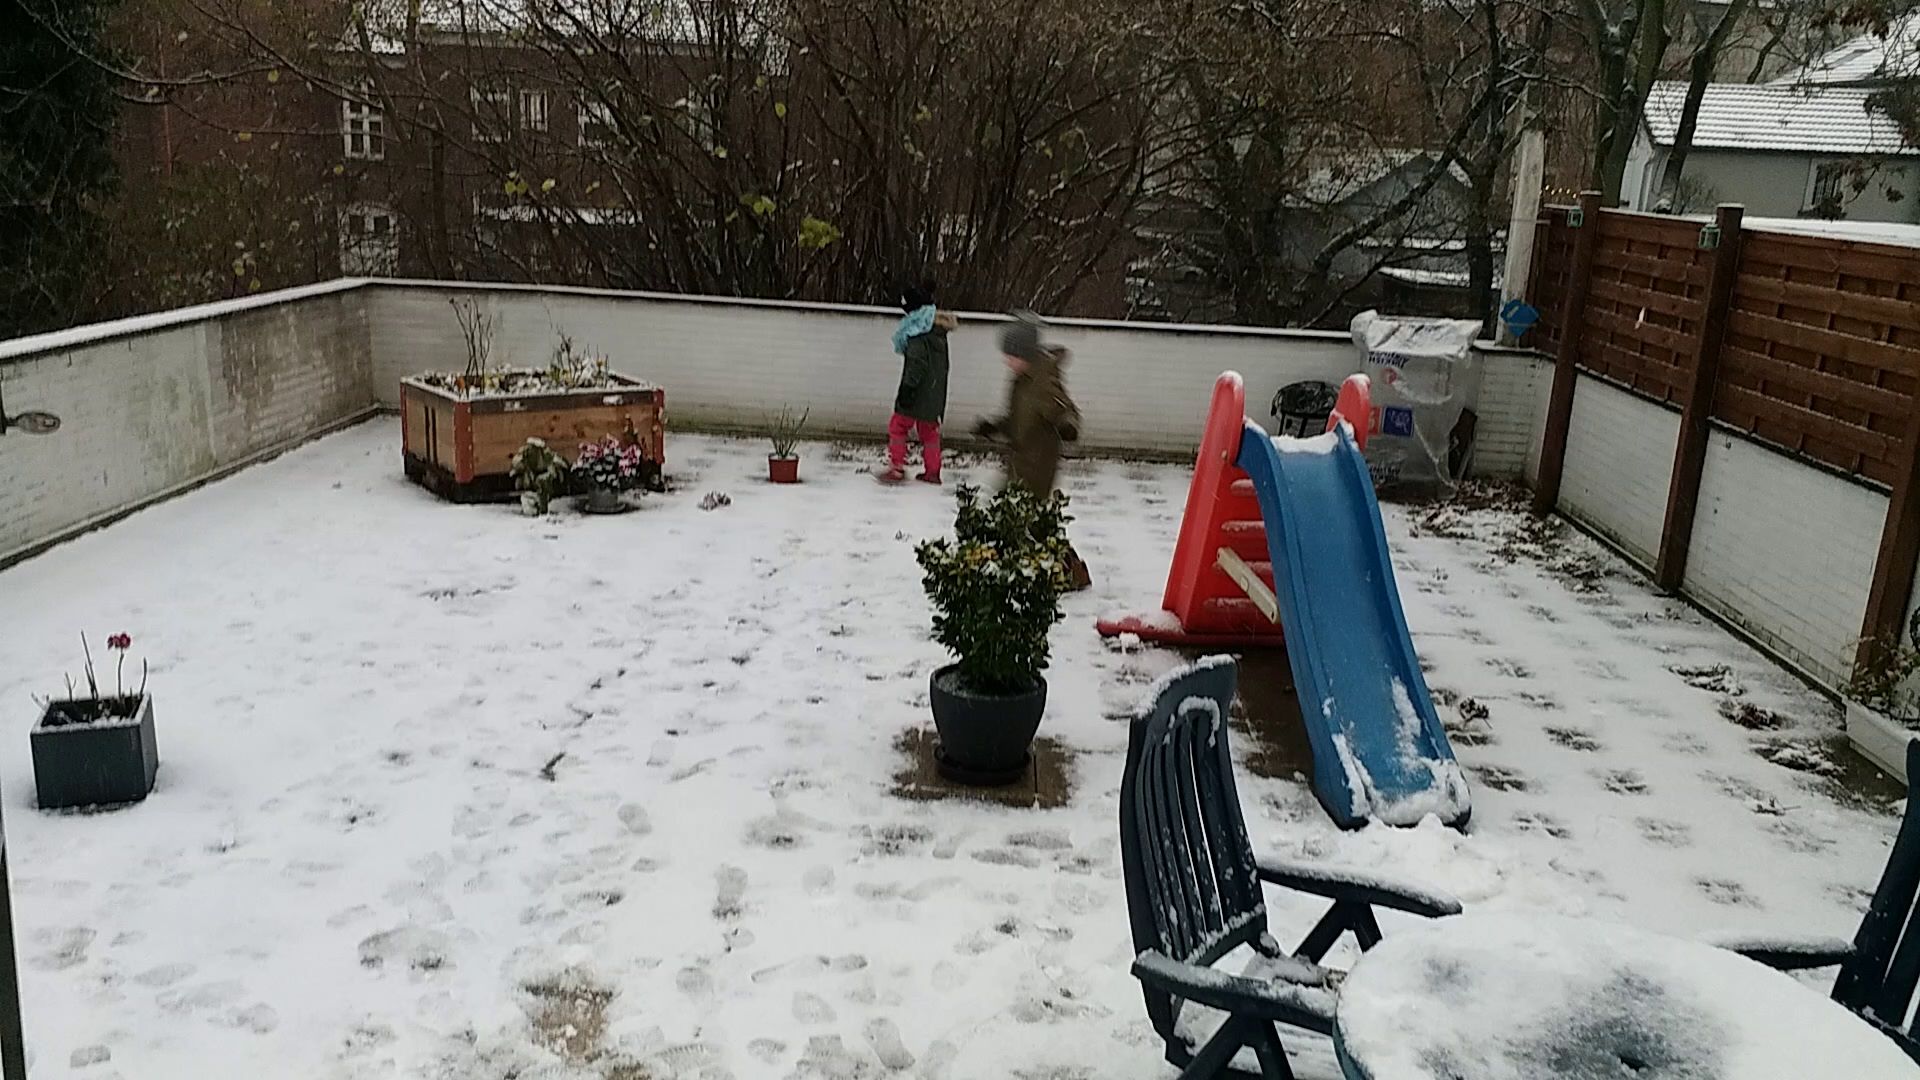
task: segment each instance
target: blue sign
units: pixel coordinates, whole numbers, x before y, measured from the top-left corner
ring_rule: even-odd
[[[1540,315],[1537,310],[1517,297],[1508,301],[1501,309],[1500,317],[1511,335],[1516,338],[1523,336],[1539,321]]]
[[[1387,407],[1382,410],[1382,433],[1391,436],[1411,436],[1413,432],[1413,409],[1405,407]]]

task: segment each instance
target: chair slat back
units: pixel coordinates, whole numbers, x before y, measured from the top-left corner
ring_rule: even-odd
[[[1231,658],[1214,656],[1168,676],[1132,722],[1120,800],[1122,856],[1135,950],[1206,965],[1266,931],[1265,910],[1234,782],[1226,723],[1234,693],[1236,669]]]
[[[1910,741],[1907,752],[1909,794],[1905,814],[1880,881],[1854,940],[1854,955],[1840,970],[1832,995],[1836,1001],[1858,1011],[1871,1013],[1909,1052],[1920,1059],[1920,1016],[1908,1021],[1920,972],[1920,857],[1920,740]]]

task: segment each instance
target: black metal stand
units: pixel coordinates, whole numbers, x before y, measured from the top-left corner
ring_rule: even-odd
[[[14,942],[14,927],[4,835],[4,824],[0,821],[0,1080],[27,1080],[27,1072],[16,954]]]

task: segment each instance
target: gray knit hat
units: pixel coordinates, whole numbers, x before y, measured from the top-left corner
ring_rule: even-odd
[[[1043,360],[1042,332],[1045,325],[1040,318],[1031,311],[1020,310],[1013,312],[1013,322],[1003,330],[1000,339],[1001,350],[1004,354],[1031,361]]]

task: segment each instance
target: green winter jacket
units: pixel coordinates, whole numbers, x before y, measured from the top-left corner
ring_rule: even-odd
[[[903,370],[894,405],[895,411],[916,420],[938,423],[943,419],[947,401],[949,370],[948,333],[959,325],[957,317],[947,312],[938,312],[931,330],[908,339],[905,347]]]

